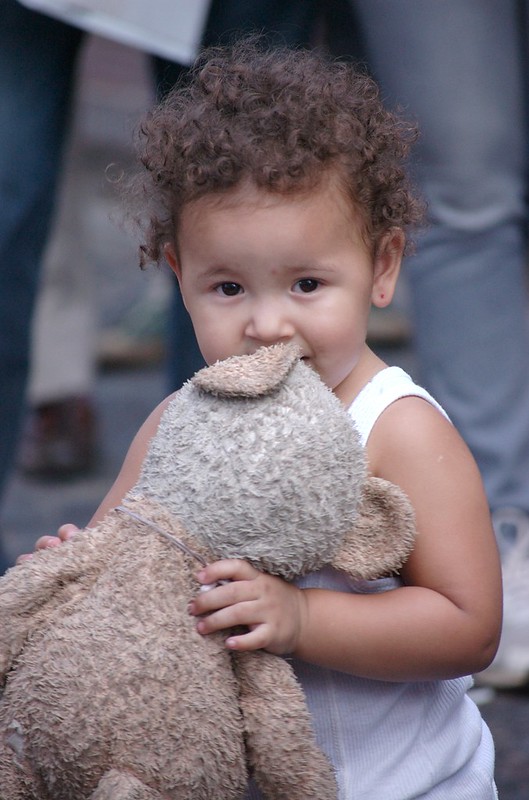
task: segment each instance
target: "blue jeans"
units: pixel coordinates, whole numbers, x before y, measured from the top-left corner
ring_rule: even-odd
[[[31,316],[38,284],[40,262],[53,212],[56,185],[69,113],[75,58],[82,35],[79,31],[28,10],[12,0],[4,0],[0,5],[0,286],[0,493],[10,470],[22,413],[27,374]]]
[[[414,160],[415,177],[429,205],[429,226],[418,242],[417,252],[407,263],[421,380],[443,405],[469,445],[481,469],[491,509],[512,505],[529,512],[529,297],[527,289],[526,204],[528,142],[524,94],[527,81],[522,24],[525,3],[514,0],[350,0],[369,65],[390,103],[398,103],[418,122],[421,133]]]

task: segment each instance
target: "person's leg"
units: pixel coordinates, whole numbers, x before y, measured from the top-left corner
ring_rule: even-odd
[[[320,0],[295,0],[287,3],[281,0],[213,0],[203,38],[203,45],[208,46],[220,43],[227,43],[243,33],[256,32],[266,34],[269,42],[290,45],[308,45],[311,41],[320,7]],[[168,342],[168,381],[170,391],[176,390],[205,363],[198,347],[190,319],[184,307],[176,281],[169,321]],[[153,61],[158,96],[163,96],[181,76],[186,68],[155,57]]]
[[[229,42],[241,34],[257,32],[266,35],[270,42],[290,46],[309,45],[312,41],[315,23],[323,3],[319,0],[246,0],[213,0],[207,22],[203,42],[206,46]]]
[[[31,317],[38,281],[40,262],[51,219],[56,181],[68,115],[74,62],[82,34],[75,29],[26,9],[14,0],[3,0],[0,9],[0,283],[0,385],[0,494],[12,466],[19,426],[21,420],[27,373]]]
[[[421,134],[414,163],[416,176],[428,202],[430,228],[419,238],[417,255],[410,260],[408,268],[421,378],[444,406],[470,446],[482,472],[502,557],[504,585],[504,625],[499,651],[491,667],[478,679],[493,686],[516,686],[529,681],[529,327],[526,264],[526,222],[527,136],[524,96],[525,66],[521,36],[521,4],[515,0],[446,0],[442,3],[427,3],[422,0],[353,0],[367,45],[368,62],[391,102],[399,102],[419,123]]]
[[[33,316],[30,367],[27,392],[28,409],[17,454],[17,466],[24,474],[43,479],[68,478],[91,471],[96,461],[96,414],[92,396],[96,377],[97,321],[94,292],[94,275],[93,244],[89,239],[89,199],[94,189],[96,166],[93,157],[76,140],[74,132],[62,163],[58,203],[42,263],[38,294]],[[80,168],[82,158],[87,166]]]
[[[59,201],[53,227],[53,235],[45,254],[33,324],[32,359],[28,389],[28,400],[31,406],[59,402],[66,398],[85,396],[92,392],[95,379],[95,365],[97,316],[93,296],[94,265],[90,258],[89,225],[85,222],[87,198],[93,187],[88,175],[79,169],[73,160],[83,158],[82,148],[78,148],[75,154],[69,153],[63,167]]]
[[[480,466],[492,510],[511,505],[529,512],[529,357],[528,298],[525,275],[526,171],[527,140],[523,88],[523,64],[517,2],[513,0],[446,0],[442,3],[426,3],[421,0],[352,0],[367,49],[368,63],[391,103],[397,102],[418,122],[421,133],[414,162],[416,177],[429,205],[429,228],[418,241],[418,251],[408,265],[421,378],[443,404],[471,448]]]

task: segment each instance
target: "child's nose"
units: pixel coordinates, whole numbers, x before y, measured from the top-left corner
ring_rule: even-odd
[[[256,304],[252,309],[251,314],[246,327],[246,335],[251,338],[264,344],[272,344],[281,341],[289,340],[294,334],[294,327],[292,322],[281,307],[271,304],[262,304]]]

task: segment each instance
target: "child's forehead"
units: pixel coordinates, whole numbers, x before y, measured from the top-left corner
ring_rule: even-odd
[[[229,212],[233,210],[239,213],[244,210],[248,212],[292,206],[313,206],[319,202],[332,204],[354,222],[364,223],[364,216],[337,176],[325,173],[318,180],[301,189],[299,187],[291,191],[278,192],[259,186],[251,180],[246,180],[229,189],[218,192],[210,192],[185,204],[180,215],[191,217],[212,211]]]
[[[370,250],[371,244],[365,219],[353,200],[335,180],[327,179],[305,190],[288,193],[273,192],[249,182],[233,187],[229,191],[209,193],[186,204],[182,209],[177,237],[179,245],[203,244],[204,238],[224,243],[250,239],[256,247],[262,236],[269,236],[271,230],[275,231],[275,240],[286,241],[288,235],[302,237],[303,241],[314,241],[313,233],[334,231],[337,237],[344,230],[346,237],[357,242],[362,241]]]

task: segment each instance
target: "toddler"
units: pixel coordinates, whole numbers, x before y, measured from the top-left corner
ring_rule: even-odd
[[[212,49],[199,58],[186,85],[179,86],[144,120],[138,135],[141,170],[130,187],[144,219],[142,261],[167,260],[177,278],[203,354],[208,363],[279,342],[296,342],[304,359],[344,403],[365,445],[371,473],[401,486],[414,505],[418,531],[416,547],[400,575],[369,582],[352,581],[334,570],[324,570],[293,584],[259,572],[245,562],[229,559],[208,565],[197,576],[204,584],[227,582],[190,600],[190,610],[202,635],[243,625],[243,632],[226,636],[226,647],[238,651],[262,648],[291,658],[308,699],[319,743],[335,765],[341,800],[426,798],[430,800],[491,800],[495,797],[492,736],[467,692],[473,674],[489,665],[498,644],[501,610],[500,569],[484,491],[472,456],[438,404],[401,369],[387,366],[365,343],[370,306],[385,307],[392,301],[406,243],[406,232],[420,221],[421,208],[407,180],[405,163],[415,130],[383,107],[374,82],[349,64],[335,63],[312,51],[266,50],[250,39],[227,49]],[[153,412],[134,439],[119,476],[90,524],[95,524],[135,483],[147,448],[168,400]],[[50,546],[59,540],[44,536],[37,546]],[[63,539],[75,532],[71,525],[59,532]],[[247,797],[260,797],[252,785]]]

